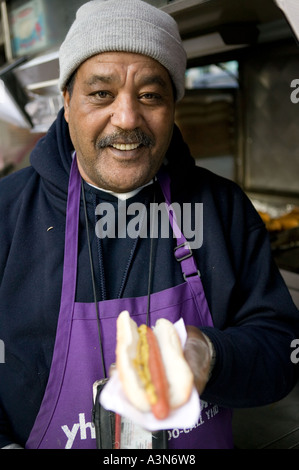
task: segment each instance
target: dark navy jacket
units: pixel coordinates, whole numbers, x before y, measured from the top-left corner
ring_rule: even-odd
[[[203,203],[203,245],[194,251],[215,327],[203,329],[213,342],[217,358],[213,373],[202,399],[228,407],[246,407],[266,404],[280,399],[290,391],[296,380],[296,370],[290,359],[292,338],[299,338],[299,316],[279,273],[272,260],[268,236],[263,223],[246,196],[236,184],[199,167],[195,167],[194,162],[176,127],[167,156],[168,168],[172,182],[172,201],[180,203]],[[64,248],[65,217],[69,174],[73,149],[62,110],[46,136],[40,140],[31,155],[31,166],[5,178],[0,183],[1,242],[0,247],[0,338],[5,344],[5,363],[0,365],[0,448],[14,441],[23,446],[28,437],[41,403],[49,374],[60,302]],[[117,199],[113,196],[85,185],[85,190],[92,244],[97,293],[97,300],[145,295],[148,287],[149,238],[140,239],[134,248],[132,239],[99,239],[93,230],[98,219],[94,210],[100,202],[107,201],[117,206]],[[183,282],[180,267],[173,254],[174,239],[162,238],[155,243],[152,291],[158,291]],[[77,286],[76,301],[87,302],[93,301],[83,208],[81,204]],[[149,185],[131,200],[149,204],[153,196],[153,185]],[[164,200],[159,187],[156,196],[157,203]]]

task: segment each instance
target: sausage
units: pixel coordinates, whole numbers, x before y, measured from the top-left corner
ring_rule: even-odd
[[[149,347],[149,353],[148,364],[152,382],[154,386],[156,394],[156,398],[155,402],[151,404],[151,409],[154,415],[158,419],[165,419],[169,415],[170,411],[168,384],[165,370],[156,336],[155,335],[151,328],[147,327],[147,333],[146,335]]]

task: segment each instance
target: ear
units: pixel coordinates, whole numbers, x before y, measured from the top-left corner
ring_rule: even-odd
[[[64,116],[66,121],[69,122],[69,111],[70,97],[69,93],[66,88],[63,92],[64,104]]]

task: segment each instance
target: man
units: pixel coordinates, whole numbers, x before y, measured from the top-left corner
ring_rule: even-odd
[[[182,317],[188,333],[185,352],[193,372],[203,408],[198,423],[191,429],[167,430],[167,447],[172,448],[232,448],[231,409],[266,404],[280,399],[292,389],[296,380],[295,368],[290,359],[290,343],[299,335],[297,311],[272,260],[266,228],[245,195],[234,183],[196,167],[174,122],[175,102],[183,97],[186,59],[176,24],[171,17],[140,0],[98,0],[82,6],[60,50],[60,85],[66,103],[49,131],[32,152],[31,166],[3,180],[0,185],[2,218],[0,264],[0,306],[1,338],[5,345],[5,364],[0,365],[0,447],[17,445],[28,448],[96,448],[96,437],[92,419],[92,388],[95,381],[109,376],[109,369],[115,360],[116,319],[121,310],[127,310],[138,323],[149,321],[152,326],[161,315],[174,322]],[[181,220],[163,219],[155,233],[153,224],[158,222],[149,209],[164,201],[177,207]],[[163,236],[165,226],[172,228],[168,236]],[[186,242],[184,230],[189,232],[190,244]],[[140,208],[140,218],[136,219],[135,207]],[[146,436],[146,445],[150,444],[151,436]]]

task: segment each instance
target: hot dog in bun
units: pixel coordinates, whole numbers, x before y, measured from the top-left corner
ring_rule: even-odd
[[[188,401],[193,387],[193,375],[189,366],[185,359],[179,337],[173,324],[164,318],[158,319],[153,330],[144,324],[139,327],[130,316],[128,311],[122,311],[118,318],[117,324],[116,367],[127,399],[139,410],[143,412],[152,411],[156,419],[165,419],[172,410],[179,407]]]

